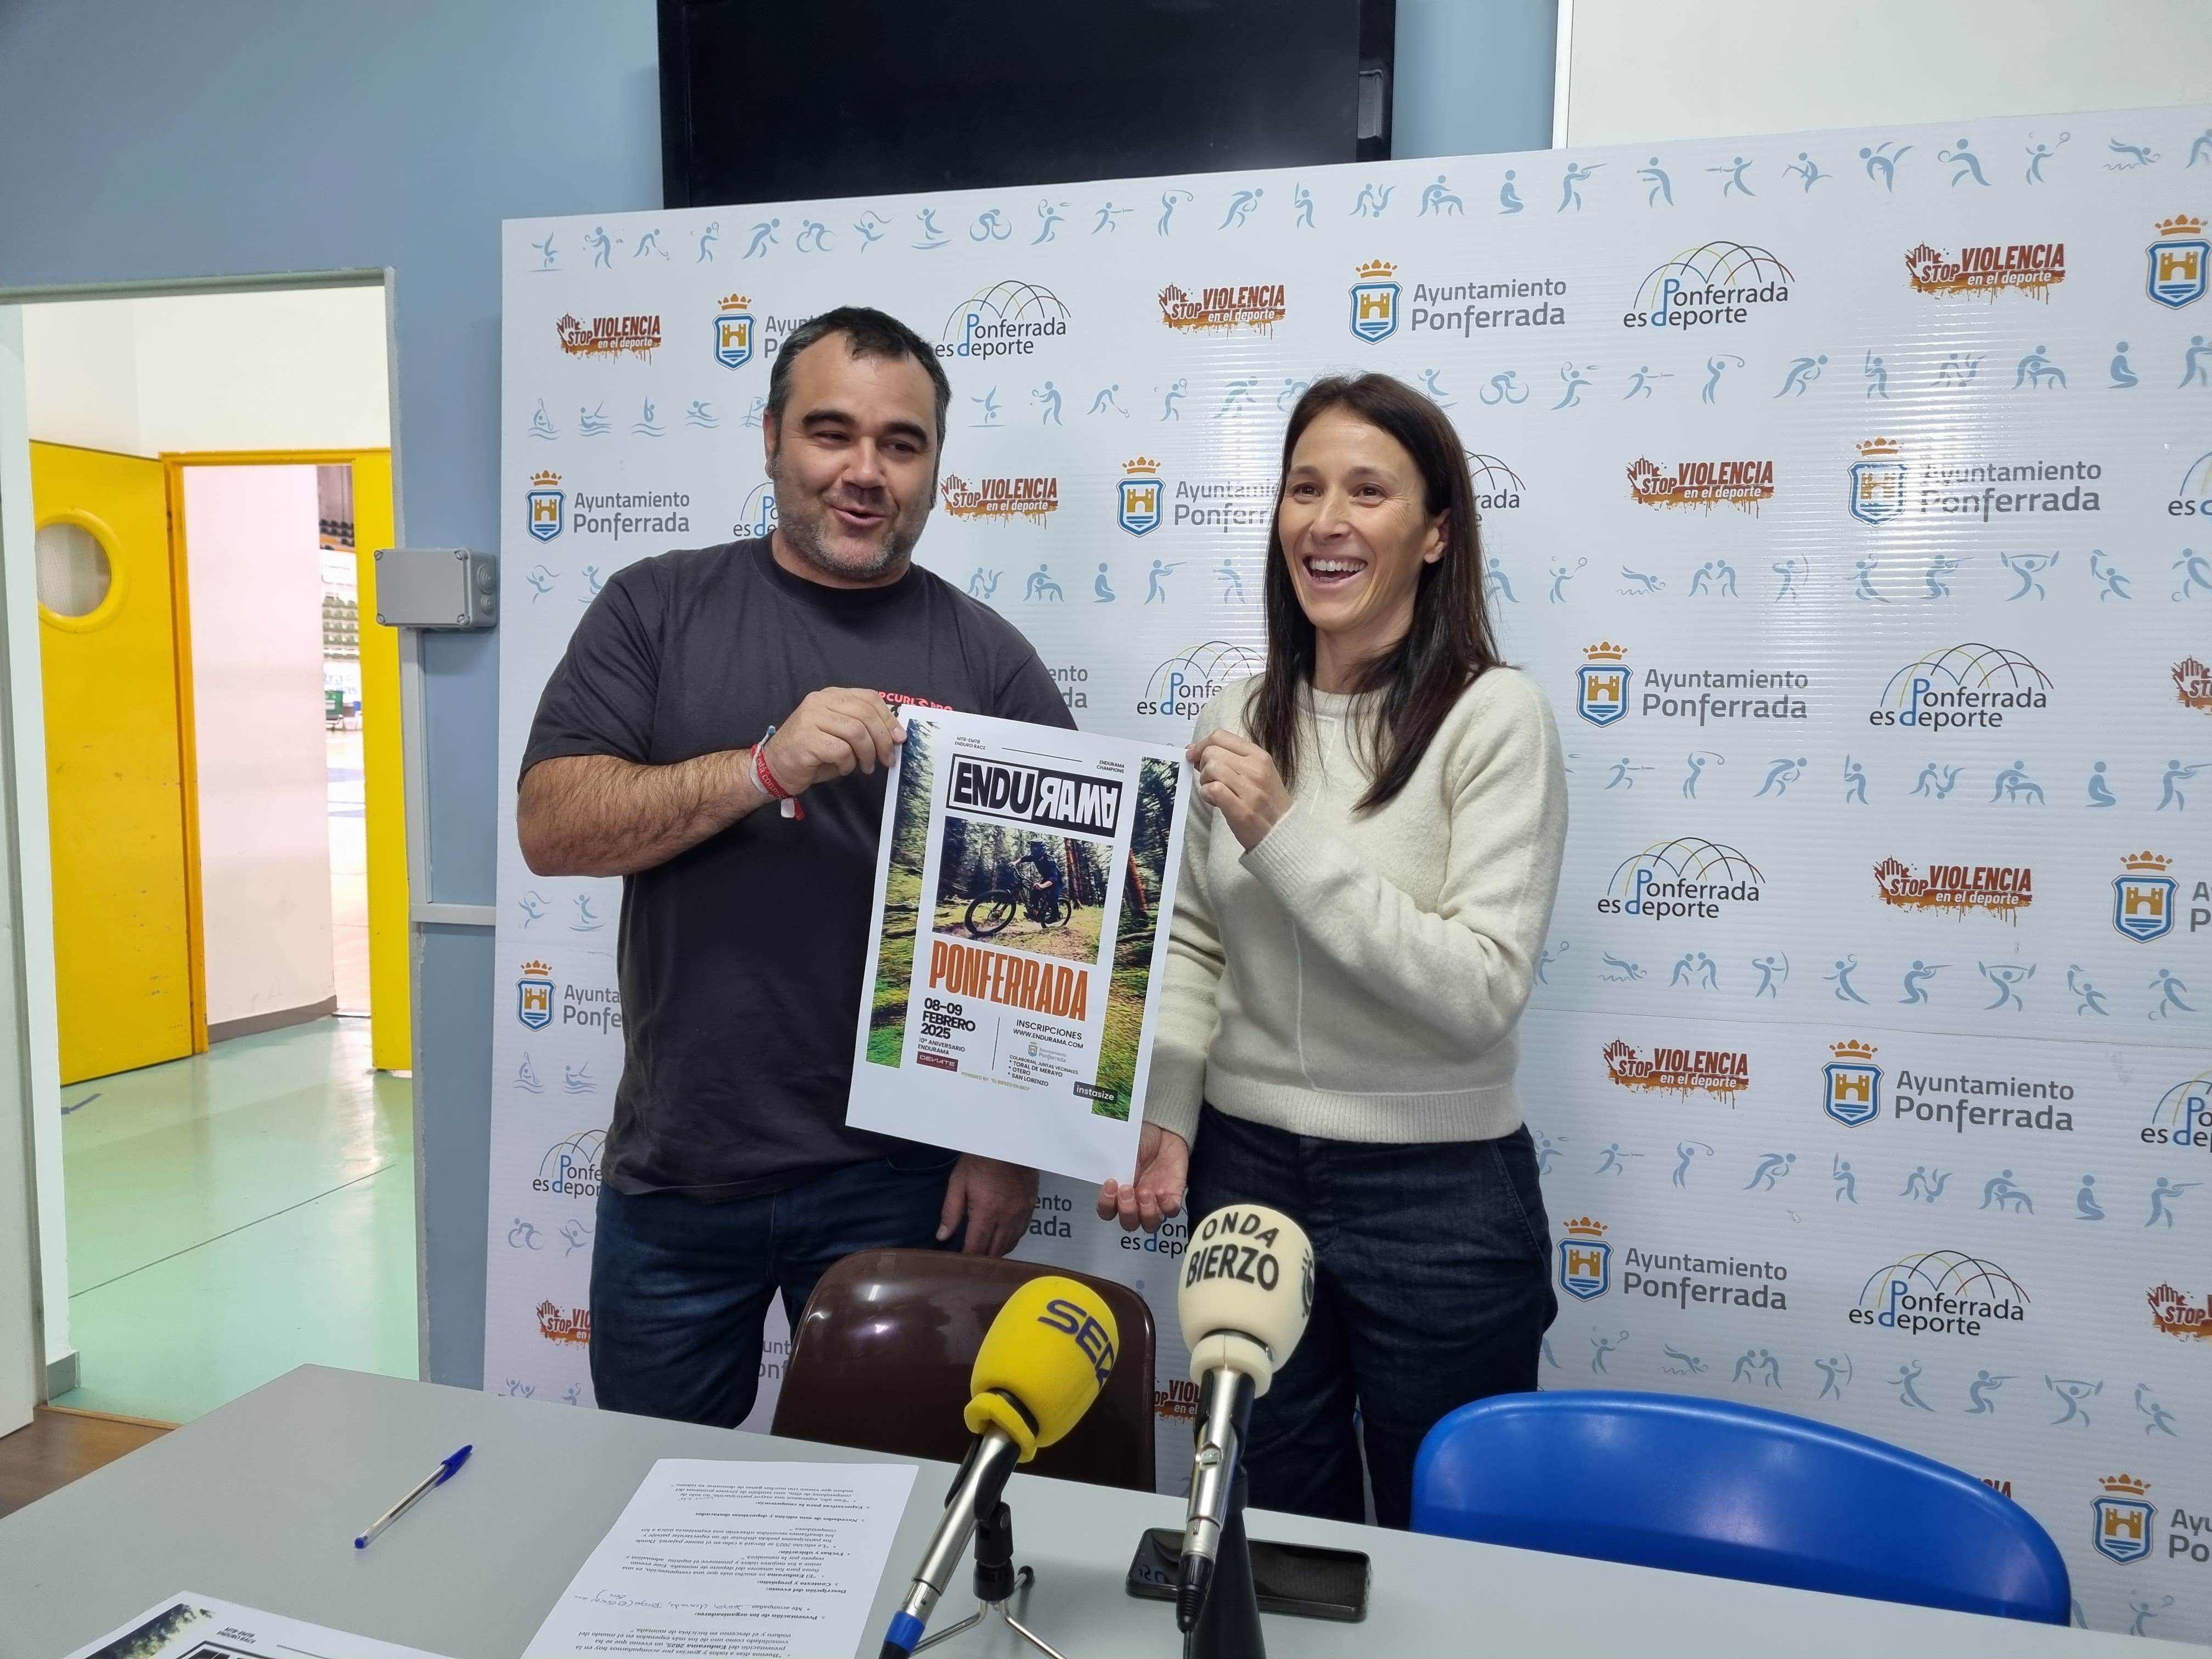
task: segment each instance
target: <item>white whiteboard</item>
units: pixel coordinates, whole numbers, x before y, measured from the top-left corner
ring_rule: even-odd
[[[2204,0],[2130,0],[2123,6],[2044,0],[1996,6],[1950,0],[1860,0],[1852,4],[1772,3],[1772,0],[1687,0],[1660,9],[1631,0],[1559,0],[1561,39],[1553,144],[1585,146],[1844,127],[2182,105],[2212,100],[2212,57],[2205,49],[2212,9]]]

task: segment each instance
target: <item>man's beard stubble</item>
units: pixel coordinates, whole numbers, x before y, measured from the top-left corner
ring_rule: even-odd
[[[777,526],[791,550],[807,563],[827,574],[851,580],[867,580],[906,563],[918,542],[932,504],[934,487],[885,524],[875,549],[864,557],[841,556],[833,550],[834,533],[829,529],[830,509],[818,495],[787,490],[781,458],[772,460],[768,472],[776,497]]]

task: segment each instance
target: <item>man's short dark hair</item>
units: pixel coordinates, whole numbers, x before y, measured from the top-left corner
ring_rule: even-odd
[[[770,374],[767,410],[781,427],[788,397],[791,365],[799,354],[816,343],[834,334],[845,336],[850,355],[892,360],[909,357],[921,363],[933,386],[938,441],[940,448],[945,438],[951,392],[948,380],[931,345],[906,325],[880,310],[864,307],[842,307],[814,317],[787,336],[776,353]]]

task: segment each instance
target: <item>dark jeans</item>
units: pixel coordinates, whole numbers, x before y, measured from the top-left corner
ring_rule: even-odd
[[[1540,1339],[1558,1311],[1549,1274],[1548,1229],[1530,1135],[1524,1127],[1497,1139],[1409,1145],[1360,1143],[1296,1135],[1222,1114],[1206,1105],[1193,1146],[1187,1201],[1194,1221],[1231,1202],[1258,1202],[1282,1210],[1307,1229],[1316,1255],[1315,1306],[1303,1340],[1255,1407],[1246,1463],[1254,1506],[1355,1522],[1364,1519],[1360,1440],[1381,1522],[1401,1528],[1409,1524],[1414,1458],[1429,1428],[1457,1407],[1492,1395],[1535,1389]]]
[[[869,1248],[932,1248],[955,1154],[918,1148],[896,1158],[846,1166],[768,1196],[709,1203],[672,1193],[628,1196],[603,1183],[599,1195],[591,1279],[591,1370],[597,1402],[603,1408],[727,1427],[740,1424],[755,1405],[769,1299],[780,1290],[793,1330],[818,1278],[840,1258]]]

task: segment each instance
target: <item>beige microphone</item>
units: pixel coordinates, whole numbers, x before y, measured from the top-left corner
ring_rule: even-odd
[[[1257,1205],[1231,1205],[1207,1215],[1193,1229],[1185,1251],[1178,1296],[1180,1323],[1191,1355],[1191,1377],[1200,1388],[1200,1420],[1177,1592],[1177,1627],[1187,1634],[1196,1626],[1212,1581],[1252,1401],[1265,1393],[1304,1334],[1313,1305],[1313,1255],[1303,1228],[1281,1212]]]

